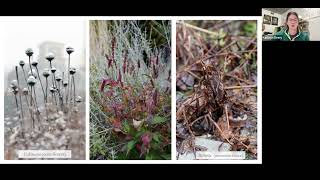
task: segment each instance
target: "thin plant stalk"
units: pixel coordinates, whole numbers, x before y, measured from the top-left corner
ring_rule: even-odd
[[[60,90],[61,92],[60,86],[60,82],[57,82],[58,86],[57,88],[58,88],[59,99],[59,103],[60,105],[61,111],[63,111],[63,100]]]
[[[29,57],[29,65],[32,76],[34,76],[33,73],[30,60],[31,58],[31,56],[27,56]]]
[[[25,73],[23,65],[22,67],[24,78],[27,84],[27,79]],[[27,87],[30,92],[30,89],[28,85]]]
[[[71,108],[72,110],[71,105],[71,93],[70,95],[70,100],[69,98],[68,109],[69,107],[68,111],[69,121],[71,120]],[[72,82],[70,85],[70,92],[72,92],[73,84]],[[68,90],[69,92],[69,89]]]
[[[68,76],[68,85],[67,89],[68,87],[67,92],[66,99],[66,103],[68,103],[69,90],[70,90],[69,86],[70,82],[70,55],[69,53],[68,60],[68,70],[67,68]]]
[[[45,103],[47,103],[47,96],[48,82],[47,77],[45,77],[46,79],[46,85],[45,98]]]
[[[55,96],[54,93],[55,92],[51,93],[52,95],[52,102],[56,102],[55,103],[57,106],[57,101]]]
[[[73,106],[75,106],[75,82],[74,77],[72,74],[73,88]]]
[[[32,128],[34,128],[34,119],[33,114],[29,105],[28,99],[26,94],[25,96],[25,100],[26,99],[27,106],[29,110],[30,115],[32,120]]]
[[[30,92],[30,101],[31,113],[32,118],[33,117],[33,102],[32,91],[32,86],[30,86],[31,91]],[[32,119],[32,124],[33,130],[35,128],[34,125],[34,118],[33,118]]]
[[[55,73],[53,73],[52,80],[52,85],[55,89],[56,88],[55,79]],[[50,60],[50,70],[52,73],[51,68],[52,70],[52,64]],[[54,93],[55,99],[56,101],[56,97]],[[57,106],[57,101],[56,104]]]
[[[35,66],[39,79],[40,83],[43,93],[44,97],[45,95],[45,94],[44,90],[40,76],[37,66]],[[45,102],[45,97],[44,100]]]
[[[40,112],[38,108],[36,96],[35,88],[33,88],[34,93],[34,97],[35,103],[37,114],[38,123],[40,124],[40,116],[39,118]]]
[[[21,92],[19,80],[18,71],[18,66],[15,67],[17,81],[18,83],[19,94],[20,106],[21,116],[22,118],[20,124],[21,122],[21,127],[23,127],[24,116],[23,111],[22,103],[21,96]]]
[[[17,98],[16,93],[14,93],[15,97],[15,99],[17,111],[19,111],[18,102]]]
[[[48,108],[47,101],[47,90],[48,84],[47,77],[45,77],[46,79],[46,86],[45,90],[46,88],[45,93],[45,106],[47,121],[49,119],[48,116],[48,111],[47,106]]]

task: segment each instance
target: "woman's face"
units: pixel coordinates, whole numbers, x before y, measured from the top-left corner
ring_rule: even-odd
[[[297,29],[298,25],[298,20],[297,16],[293,15],[290,15],[288,18],[287,24],[290,30],[291,29]]]

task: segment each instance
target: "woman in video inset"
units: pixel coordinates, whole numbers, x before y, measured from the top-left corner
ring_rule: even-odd
[[[289,12],[287,15],[286,19],[285,28],[282,30],[276,33],[275,36],[274,40],[287,41],[309,41],[309,35],[305,32],[301,32],[301,30],[299,28],[299,21],[298,14],[295,12]]]

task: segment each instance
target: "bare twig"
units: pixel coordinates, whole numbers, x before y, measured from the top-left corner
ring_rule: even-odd
[[[226,119],[227,121],[227,125],[228,131],[230,129],[230,125],[229,121],[228,114],[227,104],[226,103],[224,108],[225,108]]]
[[[225,90],[236,89],[249,88],[255,88],[258,86],[256,85],[248,85],[246,86],[236,86],[224,87]]]
[[[196,26],[183,22],[178,22],[186,26],[187,27],[200,31],[205,33],[213,35],[217,35],[217,33],[215,32],[210,31]]]
[[[187,118],[185,114],[185,110],[183,110],[183,114],[185,122],[187,125],[188,130],[190,134],[194,137],[195,136],[191,129],[189,123],[188,125],[188,121]]]
[[[200,80],[201,78],[189,70],[187,72],[196,78]]]
[[[234,144],[230,142],[229,139],[224,136],[224,134],[218,124],[211,118],[210,114],[209,112],[206,116],[210,119],[211,123],[212,121],[213,123],[219,131],[222,137],[231,145],[232,145]]]
[[[202,116],[198,118],[192,122],[190,124],[191,128],[192,127],[194,123],[204,118],[205,116],[206,115]]]

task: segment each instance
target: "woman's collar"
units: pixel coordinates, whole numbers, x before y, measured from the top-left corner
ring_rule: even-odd
[[[294,41],[301,33],[298,27],[298,32],[296,36],[291,39],[291,37],[288,32],[289,29],[287,27],[287,30],[286,28],[284,32],[289,39],[290,41]]]

